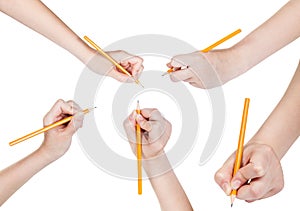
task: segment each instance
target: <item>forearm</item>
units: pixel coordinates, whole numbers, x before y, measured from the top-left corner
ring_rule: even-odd
[[[159,201],[161,208],[161,210],[166,211],[189,211],[193,210],[188,198],[185,193],[173,170],[172,169],[168,160],[166,156],[160,156],[162,157],[158,160],[147,161],[144,163],[144,167],[150,180],[152,186]]]
[[[84,43],[65,23],[61,20],[48,8],[39,0],[0,0],[0,10],[16,20],[44,36],[58,45],[62,47],[71,53],[86,64],[95,52]]]
[[[37,150],[25,158],[16,163],[1,171],[0,172],[0,206],[12,195],[24,184],[33,176],[42,169],[50,163],[53,161],[48,158],[49,157],[44,156],[44,154],[39,150]]]
[[[235,55],[239,55],[237,61],[239,60],[244,63],[243,66],[245,67],[244,71],[248,70],[272,54],[296,39],[300,36],[300,0],[291,0],[285,5],[275,14],[268,20],[252,32],[246,37],[241,41],[235,45],[232,49]]]
[[[279,159],[283,157],[290,147],[298,137],[300,134],[300,98],[299,94],[300,86],[300,62],[292,80],[286,92],[283,97],[274,110],[259,130],[252,140],[252,141],[269,145],[273,148]]]

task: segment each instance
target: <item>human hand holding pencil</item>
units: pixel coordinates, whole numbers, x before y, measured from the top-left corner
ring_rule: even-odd
[[[143,86],[138,79],[140,76],[144,68],[142,64],[144,60],[140,57],[132,55],[124,51],[119,50],[117,51],[112,51],[106,52],[92,40],[88,36],[84,36],[85,41],[89,43],[94,49],[96,53],[94,57],[86,65],[93,71],[98,74],[111,77],[121,82],[135,82],[143,87]]]
[[[269,145],[256,143],[252,139],[244,149],[244,140],[250,99],[246,98],[245,100],[241,126],[239,140],[237,149],[217,172],[215,175],[215,180],[227,195],[231,195],[231,207],[236,197],[249,202],[269,197],[275,194],[281,190],[283,186],[283,176],[280,162],[273,149]]]
[[[225,50],[220,50],[210,51],[224,42],[241,32],[241,29],[237,29],[237,30],[229,34],[211,45],[200,51],[174,56],[169,63],[166,64],[169,69],[164,75],[170,73],[171,80],[175,82],[182,81],[190,83],[193,86],[206,89],[213,88],[221,85],[225,83],[237,75],[230,66],[226,60],[231,56],[231,51],[227,49]]]
[[[44,140],[40,147],[24,158],[10,166],[0,171],[0,184],[1,182],[0,191],[0,206],[10,197],[31,178],[45,167],[59,158],[69,149],[74,133],[83,125],[83,113],[78,105],[72,101],[68,101],[58,100],[44,117],[44,126],[50,125],[63,119],[67,116],[72,116],[72,119],[64,124],[60,125],[48,130],[44,134]]]
[[[233,176],[233,167],[235,160],[235,152],[230,156],[220,169],[216,172],[215,177],[216,182],[227,195],[231,194],[232,189],[238,190],[236,197],[241,200],[244,200],[248,202],[252,202],[261,199],[269,197],[281,191],[284,183],[283,178],[283,172],[281,166],[280,161],[276,155],[271,147],[265,144],[261,144],[253,142],[252,143],[253,139],[245,146],[243,156],[243,165],[236,174],[237,175]],[[246,183],[251,180],[250,184]]]
[[[125,119],[123,124],[131,147],[134,153],[136,154],[136,127],[135,129],[136,124],[139,124],[142,130],[142,145],[143,145],[142,149],[143,159],[148,159],[153,158],[160,155],[165,152],[163,150],[171,134],[172,127],[169,121],[165,119],[157,109],[151,108],[144,108],[146,109],[141,109],[141,113],[139,115],[135,110],[130,114],[128,118]]]
[[[161,210],[170,211],[192,211],[193,209],[183,188],[178,180],[166,155],[164,149],[171,135],[172,127],[171,123],[161,115],[161,114],[157,109],[150,108],[142,109],[140,115],[135,111],[130,114],[128,118],[125,119],[124,126],[130,145],[135,155],[137,151],[137,145],[135,141],[136,135],[136,124],[139,124],[142,130],[142,143],[143,165],[151,184],[160,204]]]

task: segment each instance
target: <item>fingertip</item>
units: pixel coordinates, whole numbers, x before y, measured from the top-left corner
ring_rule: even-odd
[[[228,184],[227,182],[223,184],[222,187],[222,188],[225,193],[225,194],[229,196],[232,190],[231,185],[230,187],[229,182]]]
[[[173,75],[176,73],[170,73],[170,80],[173,82],[177,82],[180,80],[175,76],[177,75]]]
[[[240,188],[241,184],[242,184],[240,180],[236,179],[232,179],[234,180],[231,182],[231,188],[235,190],[238,190],[236,189]]]
[[[169,68],[173,68],[173,65],[172,67],[171,62],[170,62],[165,65]]]

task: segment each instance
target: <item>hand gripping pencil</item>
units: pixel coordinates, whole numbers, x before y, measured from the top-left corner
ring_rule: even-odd
[[[58,121],[51,124],[33,132],[26,135],[13,141],[9,142],[9,145],[12,146],[24,141],[35,136],[45,132],[51,129],[66,123],[70,121],[71,121],[74,116],[75,115],[71,116],[70,116]],[[86,114],[88,113],[97,107],[93,107],[95,108],[90,108],[80,111],[84,114]]]
[[[144,87],[140,82],[138,79],[136,79],[124,68],[116,61],[104,51],[94,42],[87,36],[84,36],[84,39],[89,43],[102,55],[107,59],[120,70],[125,74],[132,78],[135,82],[137,84],[144,88]]]
[[[201,52],[206,53],[208,52],[217,46],[231,38],[241,32],[241,29],[239,29],[235,31],[230,34],[219,40],[213,44],[202,50],[201,51]],[[170,68],[168,71],[161,75],[164,76],[175,71],[174,70],[173,68]]]

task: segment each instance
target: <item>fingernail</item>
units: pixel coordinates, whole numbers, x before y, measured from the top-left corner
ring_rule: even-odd
[[[237,180],[236,180],[232,182],[232,189],[236,190],[237,189],[240,187],[241,183],[241,181]]]
[[[229,195],[231,191],[231,188],[229,184],[228,183],[224,183],[222,187],[222,188],[226,195]]]

